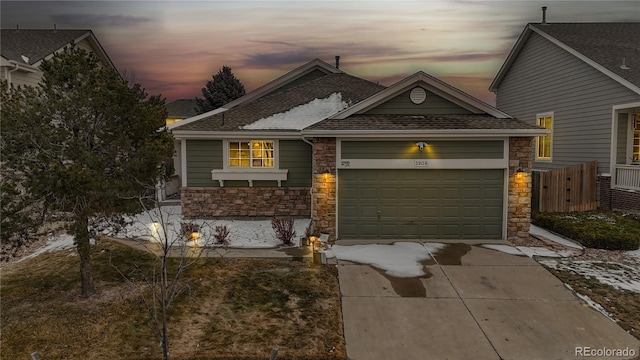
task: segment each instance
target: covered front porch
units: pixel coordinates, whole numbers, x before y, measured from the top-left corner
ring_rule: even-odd
[[[640,102],[618,105],[613,107],[612,122],[611,176],[611,188],[616,189],[640,191]]]

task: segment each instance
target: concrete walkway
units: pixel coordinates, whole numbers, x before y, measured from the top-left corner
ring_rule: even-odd
[[[369,266],[342,261],[338,262],[347,355],[350,360],[425,359],[465,360],[470,359],[628,359],[639,355],[640,342],[601,314],[583,304],[556,278],[530,258],[506,254],[477,246],[462,244],[449,244],[446,248],[433,255],[435,260],[424,265],[429,274],[419,278],[394,278]],[[635,356],[586,356],[575,352],[587,347],[595,351],[623,349],[635,351]]]

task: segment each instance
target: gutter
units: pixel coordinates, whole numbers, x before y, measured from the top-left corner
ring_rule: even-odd
[[[5,67],[5,79],[7,79],[8,83],[7,91],[8,93],[12,84],[11,75],[11,73],[17,71],[19,68],[19,64],[14,62],[10,62],[14,65],[14,68],[10,70],[7,70]]]
[[[544,136],[550,132],[546,129],[541,128],[539,129],[459,129],[435,130],[422,129],[412,130],[387,130],[383,131],[377,130],[308,130],[301,132],[304,137],[333,137],[346,136],[360,138],[365,138],[379,136],[385,138],[412,138],[418,136],[427,136],[432,138],[455,137],[480,137],[511,136]]]
[[[15,72],[19,70],[20,70],[32,73],[37,73],[38,69],[34,67],[27,64],[22,64],[14,60],[11,60],[8,62],[14,66],[14,68],[10,70],[5,69],[5,77],[10,85],[12,84],[11,73]]]

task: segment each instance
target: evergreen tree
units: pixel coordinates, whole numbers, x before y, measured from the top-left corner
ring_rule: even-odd
[[[3,165],[20,175],[20,187],[35,199],[41,199],[40,206],[61,216],[67,216],[68,232],[74,236],[80,260],[81,288],[82,295],[87,297],[94,293],[90,259],[91,249],[90,239],[96,236],[91,230],[94,223],[104,218],[138,211],[142,197],[151,194],[155,185],[164,172],[163,162],[173,154],[173,135],[162,129],[166,116],[164,100],[155,96],[149,97],[138,84],[131,85],[121,79],[114,70],[100,63],[96,56],[76,47],[71,47],[42,63],[43,77],[36,89],[13,89],[5,95],[10,106],[2,106],[1,111]]]
[[[196,99],[197,110],[199,114],[216,109],[246,94],[244,87],[241,81],[236,78],[229,67],[223,66],[218,72],[218,73],[212,76],[212,80],[207,81],[206,85],[202,89],[202,93],[205,99],[197,98]]]
[[[23,88],[20,92],[13,88],[8,88],[8,84],[4,79],[0,85],[0,102],[2,113],[2,118],[5,119],[5,114],[14,114],[10,121],[2,121],[2,132],[0,132],[0,151],[2,158],[0,169],[0,194],[1,198],[0,215],[0,237],[4,245],[10,245],[2,247],[2,256],[12,257],[20,250],[21,246],[33,241],[36,234],[42,223],[43,207],[37,205],[45,203],[40,199],[36,199],[33,194],[27,193],[22,185],[24,181],[24,176],[6,161],[8,151],[13,145],[9,144],[5,135],[16,124],[24,123],[25,109],[30,107],[35,97],[35,91],[32,87]]]

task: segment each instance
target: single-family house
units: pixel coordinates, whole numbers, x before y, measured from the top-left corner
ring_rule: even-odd
[[[39,67],[43,60],[51,58],[56,53],[61,51],[72,44],[94,54],[106,65],[115,69],[115,67],[91,30],[43,29],[0,29],[0,80],[6,80],[11,85],[25,85],[34,86],[38,84],[42,76],[42,72]]]
[[[596,160],[598,164],[600,208],[640,211],[640,22],[624,23],[548,23],[544,22],[527,24],[491,85],[490,90],[496,93],[497,108],[528,123],[543,126],[549,130],[548,134],[536,138],[533,151],[533,169],[544,171]]]
[[[491,106],[423,72],[418,72],[388,87],[349,75],[317,58],[249,94],[224,107],[169,126],[178,142],[182,213],[190,217],[259,217],[292,216],[311,217],[315,232],[329,233],[332,239],[483,239],[528,238],[530,211],[530,175],[533,137],[547,134],[545,129],[513,118]]]
[[[166,104],[167,113],[166,125],[170,125],[172,124],[194,116],[198,114],[196,108],[197,104],[195,99],[178,99],[173,101]]]

